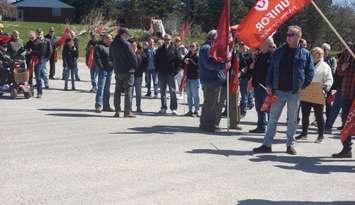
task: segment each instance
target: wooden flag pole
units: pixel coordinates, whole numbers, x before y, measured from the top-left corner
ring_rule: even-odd
[[[354,59],[355,59],[355,55],[354,53],[345,41],[337,31],[335,28],[324,14],[314,1],[312,0],[311,2],[312,4],[320,15],[328,25],[335,34],[339,39],[341,42],[345,47]]]

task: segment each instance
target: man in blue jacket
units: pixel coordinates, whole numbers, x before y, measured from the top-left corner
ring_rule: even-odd
[[[302,29],[298,26],[289,26],[288,28],[286,44],[283,45],[274,52],[268,71],[266,84],[267,86],[267,93],[276,95],[278,99],[272,106],[270,110],[270,118],[268,123],[267,130],[262,146],[253,149],[253,153],[268,153],[272,152],[271,146],[276,132],[277,124],[285,104],[287,103],[287,114],[288,118],[287,123],[287,148],[286,153],[293,155],[295,155],[296,151],[294,147],[294,136],[296,132],[297,124],[297,113],[300,101],[299,96],[299,91],[307,87],[312,81],[314,73],[314,65],[309,51],[299,45],[302,37]]]
[[[223,106],[223,102],[222,91],[222,87],[226,81],[226,77],[224,71],[224,63],[218,63],[214,61],[210,56],[211,43],[217,36],[217,30],[213,30],[208,33],[206,42],[202,45],[200,50],[199,55],[198,65],[200,70],[200,78],[202,86],[204,99],[200,121],[200,130],[208,132],[215,132],[218,127],[221,116],[221,106]]]

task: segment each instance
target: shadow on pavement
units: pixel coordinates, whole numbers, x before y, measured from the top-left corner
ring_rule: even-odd
[[[213,135],[230,136],[234,133],[230,132],[230,133],[224,131],[220,131],[212,133],[202,131],[197,127],[179,126],[165,125],[154,125],[156,126],[146,127],[138,127],[130,128],[128,129],[133,131],[124,132],[120,132],[110,133],[113,134],[166,134],[183,133],[187,133],[192,134],[197,133],[202,134]]]
[[[324,202],[320,202],[302,201],[273,201],[257,199],[249,199],[247,200],[243,200],[238,202],[236,205],[354,205],[355,203],[355,201],[342,201]]]
[[[94,112],[94,110],[90,109],[92,110],[88,109],[77,109],[61,108],[47,108],[43,109],[37,109],[40,111],[45,111],[60,112]]]
[[[227,157],[230,156],[240,156],[249,155],[251,156],[253,154],[252,151],[246,151],[230,150],[226,150],[208,149],[193,149],[195,150],[187,151],[184,153],[197,154],[207,154],[222,155]]]
[[[313,157],[297,156],[263,155],[256,155],[256,158],[250,159],[250,161],[255,162],[264,162],[268,161],[275,162],[286,163],[290,165],[274,165],[282,169],[304,171],[302,172],[321,174],[328,174],[336,172],[340,172],[355,173],[355,166],[335,165],[331,165],[328,163],[335,162],[355,162],[355,160],[348,160],[334,159],[323,157]]]
[[[45,115],[52,116],[64,117],[75,118],[80,118],[78,117],[82,118],[95,117],[108,118],[112,118],[112,116],[98,115],[90,114],[74,113],[49,113],[51,114],[47,114]]]

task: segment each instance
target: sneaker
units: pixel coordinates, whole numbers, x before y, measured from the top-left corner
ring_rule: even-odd
[[[68,88],[66,87],[64,87],[64,91],[68,91]]]
[[[119,118],[120,116],[119,112],[116,112],[113,117],[115,118]]]
[[[145,93],[145,97],[150,97],[151,95],[151,93],[147,93],[146,95]]]
[[[178,114],[177,110],[172,110],[172,115],[173,115],[177,116]]]
[[[50,86],[46,85],[45,84],[44,89],[49,89],[49,87]]]
[[[143,113],[144,112],[140,109],[142,108],[137,108],[137,111],[135,112],[139,113]]]
[[[136,116],[131,112],[127,112],[129,113],[125,113],[124,116],[126,118],[135,118]]]
[[[343,148],[341,151],[341,152],[333,154],[332,157],[335,158],[352,158],[352,154],[351,150],[347,150]]]
[[[183,115],[186,116],[193,117],[193,115],[192,111],[190,111],[185,114]]]
[[[157,113],[162,114],[166,114],[166,109],[162,109]]]
[[[193,115],[197,117],[200,117],[199,113],[197,112],[199,111],[195,111],[194,113],[193,111]]]
[[[297,140],[307,140],[307,135],[301,134],[296,137],[294,138]]]
[[[296,155],[297,153],[294,147],[292,146],[287,146],[287,148],[286,153],[292,155]]]
[[[265,133],[265,129],[257,127],[258,128],[249,131],[249,133]]]
[[[322,143],[322,142],[324,138],[325,137],[318,137],[315,141],[315,143]]]
[[[114,112],[115,110],[113,108],[109,107],[107,108],[105,108],[101,111],[110,112]]]
[[[256,153],[270,153],[272,152],[272,148],[265,145],[260,145],[262,146],[253,149],[253,152]]]
[[[37,98],[40,98],[38,99],[42,98],[42,94],[37,94]]]
[[[77,89],[74,87],[71,89],[74,91]]]
[[[95,108],[95,110],[96,113],[101,113],[102,111],[103,110],[99,107]]]

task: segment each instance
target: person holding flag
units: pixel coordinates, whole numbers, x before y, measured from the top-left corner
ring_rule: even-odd
[[[339,67],[337,70],[338,75],[343,77],[342,86],[342,94],[344,106],[344,111],[347,117],[347,121],[345,124],[341,134],[341,137],[343,145],[343,149],[338,153],[331,155],[335,158],[352,158],[352,141],[351,136],[355,135],[355,103],[355,59],[350,56],[349,52],[344,51],[341,56],[339,60]],[[355,51],[355,45],[352,45],[352,51]]]
[[[93,32],[94,33],[90,33],[90,39],[88,43],[87,42],[85,59],[86,64],[90,70],[90,76],[92,88],[91,88],[90,92],[95,93],[96,93],[97,89],[97,85],[99,69],[95,64],[94,59],[94,53],[96,44],[98,43],[96,38],[96,34]]]
[[[296,151],[294,147],[294,136],[296,132],[297,124],[297,112],[300,102],[299,91],[307,87],[312,81],[314,74],[314,66],[312,58],[309,51],[305,48],[301,47],[299,43],[302,37],[302,29],[298,26],[289,26],[288,28],[286,41],[287,43],[278,48],[273,54],[268,71],[266,83],[268,95],[275,94],[278,99],[271,107],[270,112],[270,116],[265,137],[262,146],[253,149],[253,153],[268,153],[272,152],[271,146],[275,135],[278,122],[284,106],[287,102],[287,114],[288,118],[287,123],[287,148],[286,153],[293,155],[296,155]]]

